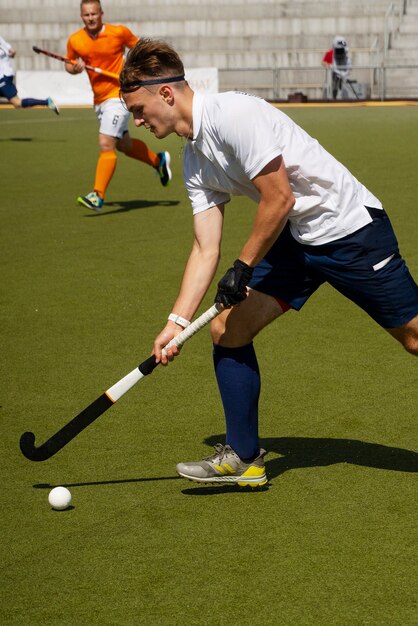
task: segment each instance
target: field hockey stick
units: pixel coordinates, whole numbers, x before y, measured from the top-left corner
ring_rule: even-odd
[[[35,435],[31,432],[24,432],[20,439],[20,449],[24,456],[31,461],[45,461],[54,455],[101,415],[109,408],[140,380],[151,373],[158,365],[153,354],[136,368],[116,383],[39,447],[35,446]],[[190,338],[209,323],[213,319],[222,312],[223,308],[220,304],[216,303],[200,316],[186,328],[170,341],[164,349],[164,351],[173,346],[180,347]]]
[[[52,58],[74,65],[76,64],[76,61],[39,48],[36,46],[32,46],[33,51],[39,54],[43,54]],[[85,65],[85,68],[96,73],[104,75],[112,78],[119,79],[119,75],[115,73],[96,67]]]

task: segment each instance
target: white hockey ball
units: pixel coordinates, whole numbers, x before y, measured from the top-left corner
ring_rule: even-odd
[[[58,510],[63,510],[69,507],[71,503],[72,499],[71,492],[67,488],[62,486],[54,487],[49,493],[48,498],[49,503],[53,509]]]

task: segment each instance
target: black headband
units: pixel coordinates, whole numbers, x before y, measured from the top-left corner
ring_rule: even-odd
[[[144,80],[139,80],[127,82],[121,82],[121,89],[128,89],[134,87],[138,87],[149,85],[178,82],[185,80],[185,75],[180,75],[180,76],[157,78],[150,79]]]

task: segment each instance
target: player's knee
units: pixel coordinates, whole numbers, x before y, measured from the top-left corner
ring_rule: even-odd
[[[239,316],[230,317],[231,309],[230,309],[214,319],[211,323],[211,335],[213,343],[219,345],[232,348],[241,346],[251,342],[254,337],[252,330],[249,326],[241,322]]]
[[[224,316],[222,315],[216,318],[211,322],[210,329],[212,340],[214,344],[219,344],[221,339],[225,332],[225,321],[221,319]]]
[[[418,336],[414,333],[415,334],[411,334],[413,333],[406,335],[403,342],[402,342],[404,347],[407,352],[413,355],[418,356]]]
[[[99,148],[100,152],[108,152],[114,150],[117,146],[117,141],[112,137],[107,135],[101,134],[99,134]]]
[[[404,348],[407,352],[413,355],[418,356],[418,315],[406,324],[405,324],[397,328],[391,329],[388,331]]]

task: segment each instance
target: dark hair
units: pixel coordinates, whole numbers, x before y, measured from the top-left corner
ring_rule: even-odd
[[[129,51],[123,68],[120,77],[121,91],[126,93],[134,91],[140,87],[141,80],[148,78],[171,78],[176,77],[176,82],[184,79],[184,66],[177,52],[164,41],[147,38],[142,38]]]

